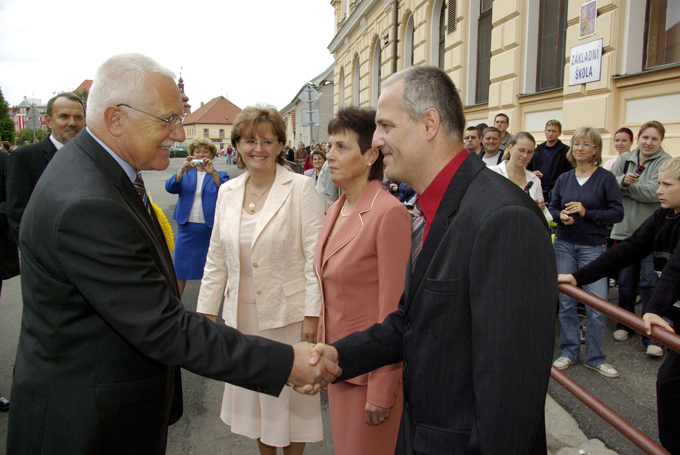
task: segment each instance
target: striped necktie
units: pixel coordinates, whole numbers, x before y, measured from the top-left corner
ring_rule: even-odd
[[[140,196],[148,212],[151,213],[151,208],[149,198],[145,188],[143,180],[141,174],[137,174],[137,177],[133,183],[136,190]]]
[[[424,226],[425,228],[425,218],[420,209],[419,201],[415,203],[413,210],[411,231],[412,233],[411,260],[412,264],[412,272],[415,268],[415,264],[419,254],[422,249]]]

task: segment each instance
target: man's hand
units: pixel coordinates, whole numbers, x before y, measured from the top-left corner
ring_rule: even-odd
[[[660,316],[654,313],[647,313],[642,316],[645,327],[645,331],[647,335],[651,335],[652,329],[652,325],[656,325],[667,330],[672,333],[675,333],[673,328]]]
[[[576,286],[577,286],[577,282],[574,278],[572,274],[558,274],[558,283],[562,283],[569,284]]]
[[[287,384],[295,389],[299,393],[313,395],[319,392],[319,390],[335,380],[343,372],[337,364],[338,355],[334,348],[324,345],[315,353],[312,348],[317,349],[315,345],[304,342],[293,345],[295,355],[294,362]]]
[[[383,408],[373,404],[367,401],[365,405],[365,420],[366,424],[370,426],[374,426],[382,424],[389,416],[390,410],[389,408]]]

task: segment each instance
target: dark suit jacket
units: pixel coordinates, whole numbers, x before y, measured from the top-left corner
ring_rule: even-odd
[[[293,361],[292,347],[256,337],[247,337],[222,324],[214,324],[202,315],[185,311],[179,298],[172,262],[157,221],[149,215],[124,170],[84,129],[60,151],[42,176],[25,211],[21,228],[23,315],[13,383],[8,435],[8,454],[66,453],[79,454],[165,454],[167,425],[181,416],[181,388],[179,366],[199,374],[277,396],[287,380]]]
[[[50,161],[54,156],[57,150],[49,136],[41,142],[20,147],[11,153],[8,165],[7,178],[7,211],[11,234],[17,244],[19,243],[19,227],[22,216],[34,189],[39,179]]]
[[[198,171],[194,168],[186,171],[181,180],[176,183],[176,172],[167,180],[165,185],[166,191],[172,194],[179,194],[178,200],[172,217],[180,224],[184,225],[187,221],[191,211],[196,191],[197,179],[197,175]],[[213,228],[215,210],[218,193],[219,188],[215,185],[212,177],[206,173],[203,180],[201,197],[204,220],[207,227]],[[223,171],[217,171],[220,177],[220,183],[224,183],[229,180],[228,174]]]
[[[456,173],[441,203],[412,274],[407,271],[405,290],[397,310],[379,324],[335,342],[343,372],[340,381],[403,360],[405,403],[396,453],[401,454],[546,454],[544,411],[554,340],[554,318],[557,300],[556,263],[545,219],[535,203],[516,185],[490,170],[477,157],[468,156]]]
[[[6,185],[7,163],[9,159],[9,153],[4,150],[0,150],[0,288],[1,286],[1,281],[18,275],[20,271],[19,264],[18,248],[10,233],[9,226],[7,220]]]
[[[546,204],[550,203],[551,197],[550,197],[558,177],[569,170],[573,169],[573,165],[569,161],[566,156],[570,148],[570,146],[562,142],[558,139],[556,146],[559,148],[553,158],[550,168],[549,180],[547,185],[542,185],[542,187]],[[527,170],[534,171],[540,169],[543,157],[544,150],[547,143],[545,142],[536,147],[534,155],[532,159],[527,166]]]

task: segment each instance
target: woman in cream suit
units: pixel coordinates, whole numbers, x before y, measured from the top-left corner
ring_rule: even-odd
[[[319,342],[330,343],[380,322],[397,308],[404,286],[405,274],[411,246],[410,233],[411,216],[398,199],[382,189],[383,159],[381,152],[370,147],[375,127],[375,111],[351,107],[339,111],[328,127],[331,149],[327,156],[332,180],[345,192],[328,210],[316,250],[314,268],[321,285],[324,301],[319,328]],[[329,385],[328,391],[335,455],[367,455],[394,454],[403,404],[402,363],[382,368],[347,381]]]
[[[313,258],[324,212],[311,179],[288,171],[283,166],[283,145],[286,140],[285,126],[279,113],[273,107],[257,107],[245,108],[235,119],[230,142],[235,145],[239,168],[247,168],[248,172],[222,185],[219,192],[212,235],[196,310],[215,319],[223,294],[225,298],[223,316],[226,324],[246,334],[256,335],[290,344],[301,341],[316,342],[321,295],[313,270]],[[303,454],[305,443],[320,441],[323,437],[319,396],[299,395],[286,388],[277,399],[226,384],[221,415],[222,420],[231,426],[231,431],[257,440],[261,454],[276,454],[276,447],[282,447],[286,455]]]

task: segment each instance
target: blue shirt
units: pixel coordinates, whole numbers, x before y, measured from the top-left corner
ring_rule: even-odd
[[[573,244],[594,246],[607,244],[608,226],[621,221],[624,214],[620,190],[613,174],[599,166],[582,186],[577,181],[574,169],[563,174],[557,179],[552,195],[549,209],[554,221],[558,223],[556,238]],[[585,214],[582,218],[578,213],[571,215],[575,222],[570,225],[563,225],[559,214],[569,202],[581,202],[585,209]]]

